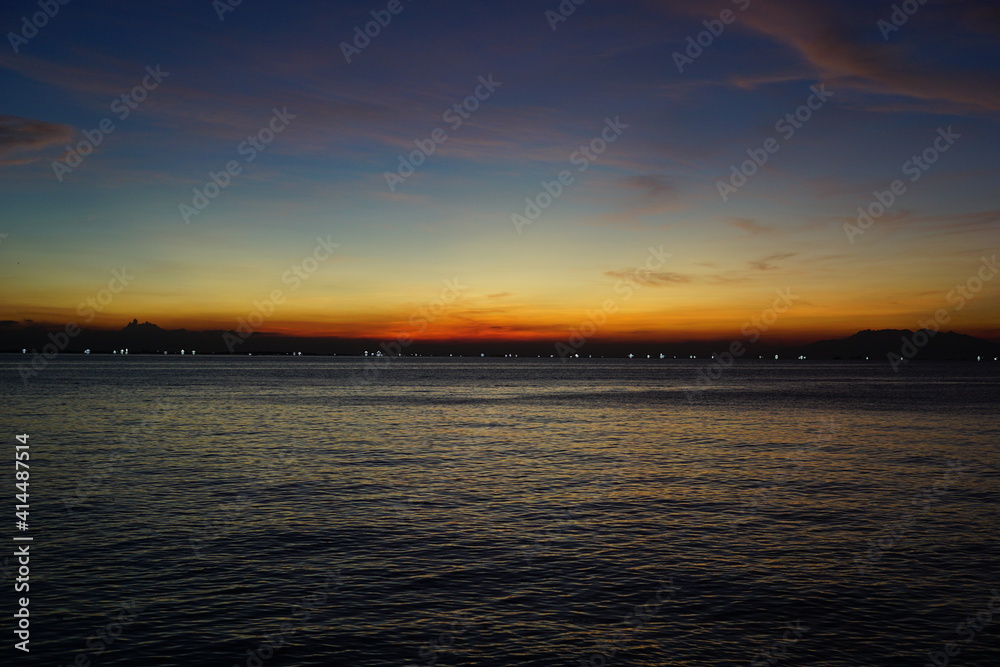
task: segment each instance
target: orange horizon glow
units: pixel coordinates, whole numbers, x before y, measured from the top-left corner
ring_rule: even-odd
[[[695,326],[688,321],[683,327],[649,329],[649,318],[641,315],[616,318],[597,328],[593,319],[583,316],[571,325],[566,325],[555,315],[535,324],[493,322],[476,324],[455,321],[447,316],[426,324],[419,318],[411,323],[408,318],[335,325],[301,321],[280,320],[266,321],[253,329],[256,334],[296,338],[393,341],[404,340],[428,344],[455,342],[488,342],[549,343],[566,339],[582,332],[589,341],[604,343],[666,343],[709,342],[747,339],[756,333],[762,342],[774,344],[799,344],[846,337],[863,330],[915,330],[920,328],[919,317],[884,315],[852,323],[844,317],[822,316],[799,317],[767,326],[759,314],[747,318],[718,314],[715,320],[717,326]],[[33,320],[31,324],[56,329],[71,321],[94,331],[118,331],[135,319],[142,323],[148,322],[165,330],[208,331],[234,331],[247,321],[247,314],[228,319],[171,316],[130,318],[104,315],[85,325],[80,317],[60,319],[48,312],[45,320]],[[985,339],[1000,339],[1000,329],[987,323],[962,326],[950,321],[941,328]]]

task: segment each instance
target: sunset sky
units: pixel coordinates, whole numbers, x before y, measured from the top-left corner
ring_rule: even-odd
[[[525,2],[293,2],[246,0],[228,12],[208,0],[163,3],[69,2],[36,31],[24,27],[39,4],[18,0],[0,9],[4,41],[0,51],[0,284],[0,320],[84,324],[78,306],[107,288],[115,270],[133,276],[89,325],[118,329],[134,318],[173,328],[231,329],[277,290],[282,298],[259,330],[292,334],[387,338],[409,331],[422,338],[559,339],[611,302],[598,338],[668,340],[732,338],[788,288],[798,299],[766,335],[775,341],[831,338],[867,328],[915,329],[973,276],[1000,245],[1000,12],[994,2],[927,2],[894,31],[892,2],[802,2],[787,0],[569,2]],[[946,328],[992,339],[1000,338],[999,280],[986,280]],[[844,230],[898,179],[905,190],[862,234]],[[719,185],[754,154],[767,161],[723,198]],[[194,189],[204,190],[212,172],[230,181],[196,214]],[[419,146],[435,147],[405,179],[387,179]],[[374,13],[392,18],[358,49],[354,41]],[[528,225],[511,218],[526,215],[526,198],[550,204]],[[79,164],[69,152],[90,136],[101,141]],[[937,161],[923,169],[908,161],[926,152]],[[267,127],[258,150],[244,142]],[[316,239],[339,245],[328,256]]]

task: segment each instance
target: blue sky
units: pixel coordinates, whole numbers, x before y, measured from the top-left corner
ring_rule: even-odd
[[[94,322],[116,328],[135,317],[171,326],[230,328],[273,289],[287,289],[280,276],[312,253],[320,236],[340,245],[261,327],[276,332],[390,337],[450,279],[467,286],[424,335],[435,337],[559,338],[610,297],[624,275],[639,288],[597,335],[667,339],[730,337],[781,288],[794,288],[802,301],[778,322],[772,336],[803,339],[870,328],[914,328],[996,250],[1000,16],[989,2],[927,2],[892,33],[878,26],[892,15],[892,2],[585,2],[552,29],[548,13],[560,3],[401,2],[402,9],[347,63],[342,45],[390,3],[245,1],[221,18],[211,1],[136,4],[69,2],[15,52],[10,38],[39,10],[36,2],[9,2],[0,13],[6,38],[0,61],[0,193],[0,279],[6,287],[0,320],[63,323],[122,266],[138,276]],[[961,137],[862,235],[844,231],[902,172],[903,163],[932,146],[940,127]],[[956,330],[996,338],[999,287],[988,281],[951,324]],[[772,136],[781,146],[724,202],[717,186]],[[393,192],[384,177],[438,128],[449,135]],[[241,169],[204,210],[186,220],[180,208],[234,159]],[[61,181],[52,168],[108,118],[116,128]],[[521,232],[512,221],[565,169],[574,181]],[[789,139],[782,138],[774,123],[807,102],[814,85],[833,93]],[[570,156],[599,136],[608,118],[628,126],[582,173]],[[238,151],[241,143],[267,126],[276,108],[294,116],[251,163]],[[674,57],[728,9],[732,21],[680,72]],[[442,115],[474,94],[481,76],[500,83],[454,131]],[[142,84],[149,67],[169,73],[121,120],[110,105]],[[635,274],[652,246],[672,255],[654,274]]]

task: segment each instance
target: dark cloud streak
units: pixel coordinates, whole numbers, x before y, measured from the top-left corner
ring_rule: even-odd
[[[39,120],[6,115],[1,115],[0,120],[0,165],[17,165],[31,163],[43,158],[39,156],[8,157],[13,153],[39,151],[49,146],[69,142],[73,139],[74,129],[68,126]]]

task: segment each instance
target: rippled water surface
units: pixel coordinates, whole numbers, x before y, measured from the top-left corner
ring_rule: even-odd
[[[31,435],[31,658],[46,665],[638,665],[925,665],[934,655],[952,665],[1000,666],[1000,364],[924,364],[894,374],[886,363],[745,362],[705,387],[694,381],[703,360],[408,359],[374,361],[354,358],[59,357],[26,385],[18,378],[19,355],[0,356],[4,436],[11,459],[17,432]],[[14,558],[4,555],[5,609],[13,608]]]

